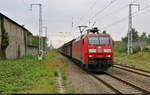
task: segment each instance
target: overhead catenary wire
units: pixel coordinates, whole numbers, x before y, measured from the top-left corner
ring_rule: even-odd
[[[98,11],[95,15],[94,15],[89,19],[93,19],[103,12],[108,8],[114,3],[118,0],[112,0],[109,4],[102,9]]]
[[[128,16],[127,16],[123,18],[108,25],[101,28],[101,29],[105,29],[106,28],[111,27],[126,20],[127,18],[128,20]],[[150,11],[150,9],[147,10],[146,9],[150,7],[146,7],[142,9],[139,11],[144,11],[142,12],[138,14],[135,14],[138,12],[134,12],[133,14],[133,17],[135,17],[143,14],[147,12],[148,11]],[[147,11],[145,11],[142,10],[146,10]]]
[[[92,7],[88,7],[90,8],[85,12],[86,13],[82,15],[79,19],[80,22],[85,16],[87,14],[93,9],[96,4],[97,0],[95,0],[95,2],[90,6]]]
[[[112,0],[111,2],[102,9],[100,10],[88,19],[89,22],[93,20],[95,18],[102,13],[114,3],[118,0]],[[87,23],[85,22],[82,24],[85,25]],[[94,20],[94,22],[95,22],[95,21]]]
[[[112,16],[115,12],[115,14],[121,12],[122,12],[123,9],[128,8],[128,4],[122,7],[117,10],[113,11],[112,12],[107,14],[103,16],[98,19],[95,20],[97,20],[105,18],[109,16]],[[121,10],[121,11],[120,12],[120,10]]]
[[[31,13],[32,21],[33,19],[36,24],[37,27],[38,23],[36,19],[34,18],[36,18],[33,14],[33,12],[28,9],[29,5],[23,0],[21,0],[23,4],[27,7],[27,11]]]

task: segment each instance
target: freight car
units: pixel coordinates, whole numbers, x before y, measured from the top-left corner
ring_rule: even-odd
[[[87,34],[81,36],[65,44],[58,49],[60,53],[61,53],[71,58],[79,63],[84,67],[90,71],[106,71],[111,67],[114,65],[113,58],[114,60],[113,52],[113,48],[112,39],[110,35],[108,34],[104,34],[96,32],[94,31],[96,30],[91,29],[91,33],[87,32]]]

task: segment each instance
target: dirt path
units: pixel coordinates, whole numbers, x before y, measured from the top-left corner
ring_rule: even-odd
[[[60,70],[61,69],[57,68],[58,74],[58,79],[59,91],[60,94],[64,94],[65,93],[64,88],[64,86],[62,84],[62,76],[60,72]]]

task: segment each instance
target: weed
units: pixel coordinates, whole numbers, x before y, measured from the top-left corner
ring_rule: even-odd
[[[74,89],[68,90],[67,94],[68,93],[69,94],[75,94],[75,90]]]
[[[22,93],[20,92],[27,93],[25,92],[29,93],[29,92],[31,93],[44,91],[46,93],[55,93],[57,92],[56,85],[56,79],[54,73],[56,70],[56,68],[49,65],[50,61],[54,59],[57,55],[56,51],[51,51],[46,55],[44,55],[44,58],[42,62],[41,60],[41,63],[38,61],[37,56],[33,56],[23,57],[22,59],[10,60],[0,60],[0,74],[1,78],[0,79],[0,90],[4,92],[1,93]],[[49,86],[52,84],[53,84],[53,86]],[[54,58],[52,59],[50,58]],[[51,88],[51,92],[50,90]],[[46,90],[43,90],[44,89]]]
[[[54,73],[54,76],[58,77],[58,72],[56,70]]]

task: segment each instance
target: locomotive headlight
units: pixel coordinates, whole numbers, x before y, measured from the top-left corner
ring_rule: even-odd
[[[89,57],[93,57],[93,55],[89,55]]]
[[[96,49],[89,49],[89,52],[92,53],[96,53]]]
[[[107,55],[107,57],[111,57],[111,55]]]
[[[105,54],[106,53],[110,53],[111,51],[111,49],[104,49]]]

